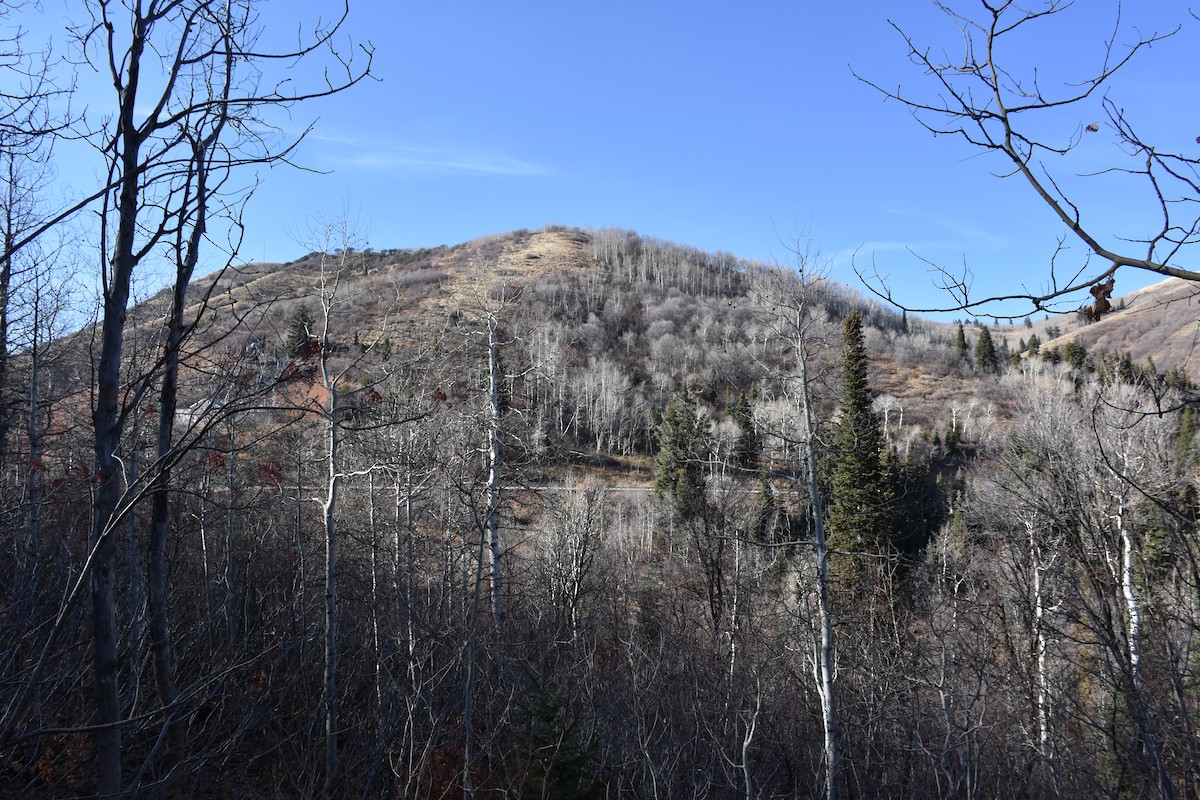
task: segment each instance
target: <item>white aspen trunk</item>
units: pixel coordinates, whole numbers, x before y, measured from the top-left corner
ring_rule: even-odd
[[[406,616],[405,623],[407,668],[411,687],[415,689],[417,685],[415,626],[415,515],[413,505],[413,454],[415,443],[416,431],[410,429],[405,464],[403,503],[404,513],[404,553],[403,566],[405,578],[405,602]],[[397,526],[399,530],[401,503],[399,476],[397,476],[396,515]],[[397,575],[401,567],[399,538],[397,538]]]
[[[756,693],[755,706],[747,723],[741,747],[741,768],[743,777],[744,791],[746,800],[753,800],[756,796],[753,790],[752,773],[750,766],[750,749],[753,742],[756,730],[758,717],[761,710],[762,700],[761,685]]]
[[[379,562],[379,548],[376,521],[376,503],[374,469],[367,472],[368,484],[368,520],[370,545],[371,625],[372,646],[374,657],[374,689],[376,709],[376,720],[377,730],[382,730],[383,696],[383,655],[381,645],[379,618],[379,606],[380,598],[378,588]]]
[[[493,314],[488,317],[488,344],[490,419],[488,430],[488,457],[489,461],[487,534],[488,538],[489,566],[491,582],[491,614],[497,623],[503,622],[503,595],[501,558],[502,554],[499,533],[499,514],[501,485],[500,468],[500,448],[499,429],[501,417],[500,392],[500,369],[497,350],[498,344],[496,340],[497,322]]]
[[[807,486],[814,527],[814,563],[817,575],[819,639],[816,656],[816,674],[818,694],[821,704],[825,757],[825,800],[837,800],[840,796],[839,780],[841,756],[839,724],[836,701],[836,682],[834,658],[834,635],[829,578],[828,549],[823,520],[823,503],[817,476],[816,424],[812,409],[811,392],[808,378],[804,336],[798,332],[797,349],[797,364],[801,385],[801,402],[805,428],[805,446],[808,475]],[[797,311],[796,330],[801,333],[804,329],[803,311]]]
[[[204,625],[205,637],[208,642],[209,650],[212,651],[213,603],[213,596],[211,558],[208,543],[207,509],[210,493],[210,476],[206,467],[203,471],[201,492],[199,501],[198,522],[201,550],[202,570],[204,578],[204,596],[205,610]]]
[[[730,649],[729,656],[729,682],[732,687],[736,671],[737,653],[737,630],[740,623],[739,619],[741,554],[741,536],[735,536],[733,541],[734,553],[734,570],[732,584],[732,595],[730,607],[729,642]]]
[[[1044,563],[1037,539],[1036,518],[1027,518],[1025,522],[1029,555],[1032,569],[1034,613],[1033,625],[1036,653],[1036,709],[1038,733],[1038,753],[1049,762],[1053,761],[1050,734],[1050,718],[1051,712],[1049,678],[1047,669],[1048,641],[1045,630],[1046,602],[1043,580],[1047,567]]]
[[[1050,759],[1050,706],[1047,667],[1047,640],[1044,628],[1045,606],[1042,583],[1042,569],[1040,564],[1035,563],[1033,572],[1035,613],[1034,622],[1037,659],[1037,710],[1039,751],[1044,758]]]
[[[1034,589],[1034,627],[1036,652],[1038,751],[1049,767],[1056,797],[1062,797],[1062,782],[1050,729],[1053,709],[1050,687],[1048,664],[1049,640],[1046,631],[1047,604],[1043,576],[1050,566],[1043,562],[1040,548],[1036,544],[1032,522],[1027,522],[1030,540],[1030,551],[1032,558]]]
[[[1130,681],[1145,753],[1156,780],[1159,797],[1166,800],[1174,797],[1174,786],[1162,759],[1161,750],[1149,708],[1145,699],[1145,689],[1142,671],[1142,631],[1140,602],[1135,581],[1134,566],[1134,550],[1135,544],[1132,531],[1127,527],[1124,502],[1119,500],[1116,519],[1122,549],[1121,560],[1121,584],[1124,603],[1126,607]]]
[[[1121,584],[1123,600],[1126,607],[1130,674],[1134,689],[1140,696],[1143,686],[1141,671],[1141,613],[1134,573],[1134,544],[1132,535],[1125,522],[1124,503],[1119,501],[1116,517],[1116,521],[1122,548],[1121,569]]]
[[[954,739],[954,719],[953,696],[947,686],[948,676],[947,649],[943,642],[940,648],[939,657],[939,669],[937,677],[937,687],[943,719],[944,736],[940,758],[940,767],[946,781],[945,796],[949,798],[958,798],[961,780],[959,774],[957,754]]]
[[[326,497],[322,507],[325,537],[325,632],[324,655],[325,798],[332,798],[337,774],[337,646],[336,557],[336,510],[340,487],[340,458],[339,393],[335,384],[326,379],[325,383],[330,392],[327,426],[327,472]]]
[[[1135,544],[1133,532],[1127,526],[1125,498],[1118,492],[1109,492],[1116,509],[1109,515],[1115,524],[1120,546],[1119,566],[1114,566],[1111,552],[1107,554],[1111,570],[1116,569],[1125,610],[1128,653],[1128,687],[1130,710],[1141,739],[1141,747],[1160,800],[1172,800],[1174,793],[1172,777],[1164,767],[1160,746],[1145,696],[1145,689],[1142,671],[1142,639],[1141,606],[1137,590],[1134,570]],[[1110,475],[1118,481],[1126,480],[1137,471],[1129,468],[1129,457],[1125,454],[1122,475],[1109,466]]]

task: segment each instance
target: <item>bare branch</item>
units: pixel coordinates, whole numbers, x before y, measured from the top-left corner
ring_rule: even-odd
[[[1119,104],[1107,94],[1115,80],[1142,52],[1177,35],[1180,27],[1161,33],[1143,33],[1123,21],[1118,4],[1112,31],[1100,48],[1097,66],[1081,80],[1064,75],[1045,76],[1035,63],[1021,61],[1028,48],[1015,36],[1046,28],[1057,16],[1086,13],[1067,0],[1046,0],[1029,8],[1009,2],[982,2],[983,11],[972,17],[943,2],[935,3],[962,37],[962,57],[953,59],[917,42],[898,22],[889,22],[902,39],[910,61],[924,73],[929,85],[923,89],[888,88],[851,70],[856,77],[889,99],[902,103],[920,125],[934,134],[957,136],[982,152],[998,154],[1012,169],[998,177],[1020,176],[1073,237],[1085,245],[1087,253],[1069,281],[1059,282],[1052,274],[1046,286],[981,297],[970,294],[968,281],[921,257],[938,274],[952,301],[936,308],[914,308],[897,301],[875,269],[855,266],[860,277],[877,296],[913,311],[961,310],[1008,320],[1068,300],[1112,279],[1121,267],[1200,283],[1200,271],[1190,263],[1189,254],[1200,230],[1200,160],[1185,153],[1164,149],[1138,135]],[[1099,229],[1065,187],[1064,162],[1084,136],[1101,132],[1099,123],[1079,124],[1058,142],[1044,135],[1045,123],[1074,108],[1083,113],[1098,97],[1118,149],[1113,167],[1075,177],[1115,176],[1136,182],[1123,192],[1149,193],[1158,224],[1144,235],[1124,238]],[[1014,301],[1024,305],[1020,313],[996,313],[999,307],[1009,308]],[[1129,33],[1133,34],[1132,44],[1118,44]],[[1092,255],[1104,265],[1090,268]],[[1054,256],[1065,252],[1061,240]],[[1124,244],[1139,244],[1139,249],[1125,249]]]

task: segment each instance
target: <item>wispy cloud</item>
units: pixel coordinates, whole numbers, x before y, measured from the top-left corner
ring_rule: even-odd
[[[874,261],[875,256],[891,253],[905,253],[916,254],[919,259],[921,253],[929,251],[943,251],[950,248],[944,243],[883,240],[862,241],[858,246],[840,248],[829,257],[829,264],[835,273],[848,272],[853,267],[856,271],[870,273],[875,269]]]
[[[972,253],[1003,251],[1010,247],[1009,238],[955,219],[898,209],[888,209],[888,213],[913,222],[912,232],[921,238],[868,240],[852,246],[843,246],[829,255],[829,265],[835,275],[849,275],[855,272],[869,274],[878,269],[897,266],[892,256],[898,254],[906,256],[903,262],[907,269],[924,262],[931,272],[947,266],[952,270],[959,256]]]
[[[1010,246],[1008,238],[959,220],[933,215],[916,213],[910,210],[889,209],[889,213],[940,229],[957,237],[958,241],[926,245],[937,249],[985,250],[1002,250]]]
[[[320,136],[313,139],[322,146],[322,156],[334,165],[362,169],[472,175],[515,176],[542,176],[550,174],[550,169],[543,165],[521,159],[499,151],[469,145],[450,147],[420,147],[397,142]]]
[[[990,250],[1002,250],[1009,246],[1008,238],[965,223],[946,219],[930,219],[932,223],[966,240],[974,246]]]

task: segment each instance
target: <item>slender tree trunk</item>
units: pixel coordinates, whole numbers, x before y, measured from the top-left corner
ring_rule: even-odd
[[[118,671],[117,628],[115,597],[117,543],[115,533],[123,487],[119,456],[122,422],[119,410],[121,357],[123,348],[124,327],[133,263],[133,216],[136,212],[135,180],[128,180],[122,190],[122,219],[129,215],[129,225],[122,224],[119,235],[128,236],[128,241],[119,243],[113,262],[110,283],[105,293],[95,404],[93,410],[94,456],[93,522],[90,544],[96,554],[91,577],[92,620],[95,701],[97,793],[101,796],[115,795],[121,789],[121,750],[120,705],[117,681]],[[136,170],[136,161],[126,167]]]
[[[378,584],[379,574],[379,548],[376,513],[375,474],[373,469],[367,473],[368,485],[368,519],[370,547],[370,572],[371,607],[370,614],[372,645],[374,659],[374,690],[376,710],[376,723],[382,731],[384,668],[383,664],[384,658],[381,642],[379,612],[380,596]]]
[[[1143,687],[1143,680],[1141,666],[1142,654],[1141,611],[1134,574],[1134,544],[1132,534],[1126,524],[1123,504],[1119,504],[1116,516],[1116,522],[1122,549],[1121,564],[1121,585],[1123,600],[1126,607],[1129,670],[1134,690],[1140,694]]]
[[[140,14],[136,14],[127,55],[125,80],[119,110],[119,150],[112,169],[120,178],[115,236],[105,277],[99,355],[97,360],[95,397],[92,412],[94,451],[93,523],[90,543],[96,554],[91,579],[95,709],[97,795],[116,795],[122,787],[120,710],[115,599],[116,546],[115,527],[123,489],[118,455],[124,425],[120,411],[122,358],[126,317],[133,272],[137,263],[136,238],[142,169],[140,151],[143,141],[135,119],[141,60],[148,33],[148,23]]]
[[[178,698],[168,620],[166,546],[169,530],[170,515],[171,467],[169,461],[172,455],[174,424],[177,406],[178,355],[182,334],[178,314],[182,314],[182,303],[186,285],[177,284],[165,351],[166,363],[161,385],[156,446],[158,472],[154,478],[151,490],[151,529],[147,565],[147,574],[149,586],[150,632],[155,680],[160,704],[164,707],[172,707]],[[182,729],[173,724],[177,713],[172,710],[166,724],[170,726],[168,740],[176,756],[183,745]]]
[[[297,564],[299,571],[299,584],[296,593],[299,605],[298,624],[301,658],[301,663],[308,664],[307,653],[309,638],[308,615],[308,592],[306,560],[304,548],[305,540],[303,529],[303,510],[304,496],[303,473],[304,461],[303,450],[298,440],[295,451],[296,481],[295,526],[294,532]]]
[[[406,461],[404,504],[405,527],[405,582],[407,660],[410,685],[414,690],[417,685],[417,678],[415,628],[416,601],[415,556],[415,515],[413,505],[413,460],[416,432],[410,429]]]
[[[1053,709],[1048,665],[1049,641],[1047,634],[1047,594],[1045,584],[1045,576],[1051,565],[1047,562],[1037,538],[1037,516],[1025,519],[1032,573],[1034,611],[1033,628],[1035,653],[1036,687],[1036,710],[1038,737],[1038,753],[1049,768],[1056,798],[1062,796],[1062,781],[1051,731]]]
[[[127,564],[129,579],[128,619],[129,635],[129,652],[131,689],[134,697],[140,696],[142,658],[142,647],[144,639],[143,624],[143,609],[146,604],[146,589],[141,560],[142,551],[141,530],[137,510],[133,508],[127,516],[125,522],[127,541]],[[130,485],[136,485],[139,477],[140,461],[139,449],[140,423],[135,421],[131,436],[127,438],[130,451],[126,459],[126,479]]]
[[[204,581],[204,605],[205,613],[203,625],[210,652],[212,651],[213,631],[215,624],[213,609],[213,592],[211,555],[208,543],[208,515],[207,511],[211,492],[211,477],[209,471],[206,467],[203,471],[202,487],[198,505],[198,520]]]
[[[838,800],[840,792],[841,749],[834,666],[834,629],[829,574],[829,557],[824,522],[823,502],[817,474],[816,424],[813,412],[806,357],[806,343],[801,332],[796,343],[797,363],[801,385],[801,402],[805,428],[805,449],[807,473],[807,490],[814,528],[814,564],[817,576],[819,640],[816,644],[815,675],[821,707],[825,758],[825,800]],[[796,331],[803,332],[805,323],[802,313],[797,312]]]
[[[1062,788],[1051,730],[1052,705],[1048,669],[1048,638],[1046,632],[1047,605],[1044,578],[1048,565],[1043,562],[1042,550],[1037,541],[1035,520],[1026,520],[1026,525],[1033,580],[1034,606],[1033,632],[1036,651],[1036,707],[1038,738],[1038,753],[1049,767],[1056,796],[1061,796]]]
[[[222,107],[218,122],[203,141],[193,141],[193,159],[195,203],[189,232],[185,239],[182,227],[176,242],[176,272],[171,305],[166,322],[166,338],[163,348],[163,372],[160,389],[156,443],[156,473],[152,482],[151,529],[147,563],[149,590],[150,629],[155,680],[160,703],[165,708],[171,708],[178,699],[167,607],[167,580],[166,547],[169,531],[172,483],[172,461],[175,455],[174,428],[178,405],[178,380],[182,345],[188,332],[184,317],[188,289],[199,257],[199,251],[206,229],[208,202],[208,175],[207,148],[219,137],[227,109]],[[167,715],[168,739],[175,758],[184,747],[183,731],[175,722],[177,710]],[[235,442],[231,441],[231,465]],[[232,441],[234,423],[230,423]],[[231,482],[230,505],[233,500]]]
[[[1141,605],[1137,589],[1134,570],[1135,544],[1132,532],[1127,525],[1124,501],[1118,500],[1115,518],[1121,545],[1121,590],[1126,612],[1129,680],[1132,711],[1136,720],[1143,752],[1149,764],[1160,800],[1173,800],[1175,793],[1171,775],[1163,763],[1161,747],[1146,699],[1145,684],[1142,668],[1142,638]]]
[[[5,177],[2,202],[3,214],[3,226],[0,256],[0,467],[7,467],[9,454],[9,435],[12,424],[10,411],[16,404],[10,405],[10,307],[12,303],[13,263],[12,253],[21,225],[19,217],[23,215],[20,210],[23,181],[19,164],[26,157],[10,151],[3,154]],[[35,315],[34,332],[35,344],[37,339],[37,321]],[[4,142],[0,141],[0,150],[5,150]]]
[[[364,793],[370,793],[385,757],[392,704],[389,692],[385,703],[385,684],[387,680],[383,639],[381,635],[380,611],[381,595],[379,588],[380,549],[376,516],[376,495],[375,472],[373,468],[367,472],[368,487],[368,532],[370,544],[370,587],[371,599],[370,618],[372,651],[374,659],[373,670],[374,707],[373,711],[374,737],[371,750],[372,755]],[[389,635],[388,642],[394,642],[394,636]],[[389,650],[394,650],[394,646],[389,646]]]
[[[496,336],[498,324],[493,314],[488,316],[488,346],[490,417],[488,431],[488,450],[489,466],[487,518],[489,563],[491,583],[491,614],[497,623],[503,622],[503,592],[501,558],[502,554],[499,533],[499,518],[501,483],[500,470],[500,444],[499,431],[502,411],[501,404],[500,382],[502,378],[498,357]]]
[[[341,429],[339,423],[339,393],[336,386],[326,381],[330,396],[329,415],[327,422],[327,473],[326,496],[323,506],[323,517],[325,537],[325,619],[324,676],[325,798],[333,797],[336,784],[338,735],[337,718],[337,610],[336,587],[336,515],[341,481],[340,466]]]
[[[21,573],[24,583],[21,594],[25,595],[36,590],[38,583],[38,571],[41,545],[40,538],[41,485],[43,434],[40,406],[40,350],[37,330],[39,322],[35,316],[34,325],[34,341],[30,349],[30,382],[27,408],[28,412],[27,433],[30,461],[26,475],[26,517],[27,523],[26,546],[26,558]]]
[[[467,672],[464,687],[463,716],[463,759],[461,776],[464,800],[474,800],[474,782],[472,769],[475,756],[473,748],[474,736],[474,697],[476,673],[476,624],[480,613],[482,576],[484,557],[483,551],[485,542],[481,536],[475,560],[475,579],[471,590],[467,623],[465,655]]]
[[[117,682],[118,662],[115,590],[116,541],[113,529],[120,495],[120,476],[112,462],[114,458],[102,454],[111,446],[115,452],[116,436],[97,435],[96,463],[105,467],[105,471],[97,470],[94,506],[94,520],[91,544],[96,553],[91,582],[95,706],[96,710],[94,725],[103,726],[96,729],[97,791],[100,796],[115,795],[121,789],[121,755],[120,706]]]
[[[226,487],[227,495],[225,535],[225,571],[224,575],[225,593],[224,612],[226,629],[229,645],[234,646],[239,625],[238,612],[235,549],[236,441],[236,424],[231,416],[228,422],[229,449],[225,465],[226,469]]]

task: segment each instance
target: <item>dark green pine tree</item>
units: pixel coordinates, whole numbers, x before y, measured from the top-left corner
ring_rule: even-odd
[[[529,770],[521,791],[521,797],[536,800],[547,798],[560,798],[564,800],[588,800],[602,798],[606,795],[604,782],[595,780],[593,766],[599,751],[599,741],[583,742],[576,720],[567,713],[563,696],[559,694],[548,694],[543,690],[536,693],[531,710],[531,727],[528,751]]]
[[[968,346],[963,326],[960,320],[957,325],[955,337],[955,348],[960,361],[966,359],[968,354]]]
[[[703,464],[707,452],[705,427],[701,422],[696,404],[686,388],[670,397],[657,430],[659,449],[656,460],[655,490],[657,494],[671,498],[676,515],[682,522],[703,517],[706,505]]]
[[[997,371],[997,355],[995,345],[990,332],[987,327],[981,327],[975,346],[975,359],[976,369],[982,373],[993,373]]]
[[[755,507],[751,520],[749,534],[751,539],[767,544],[771,543],[780,538],[779,534],[781,530],[780,509],[775,497],[772,485],[766,474],[762,473],[759,477]]]
[[[893,496],[893,544],[904,566],[913,564],[945,520],[945,501],[934,470],[927,459],[901,459],[894,449],[886,453],[883,462]]]
[[[835,460],[831,483],[831,500],[829,507],[830,548],[841,553],[887,554],[892,552],[892,528],[891,522],[892,488],[882,462],[883,441],[880,420],[871,408],[872,396],[867,373],[867,358],[863,336],[861,315],[855,310],[846,319],[844,325],[842,400],[834,434]],[[862,559],[839,556],[834,562],[838,572],[854,577],[861,573]]]
[[[302,348],[316,337],[315,319],[311,308],[307,305],[300,305],[296,309],[289,321],[287,333],[286,346],[288,355],[294,357],[298,356]]]
[[[1087,371],[1089,355],[1085,346],[1077,339],[1073,339],[1065,345],[1063,354],[1065,360],[1071,367],[1080,372]]]
[[[735,466],[747,470],[755,470],[758,466],[762,450],[762,444],[758,433],[755,428],[749,401],[744,391],[739,393],[736,403],[730,410],[730,417],[737,424],[739,431],[734,447],[733,458]]]

